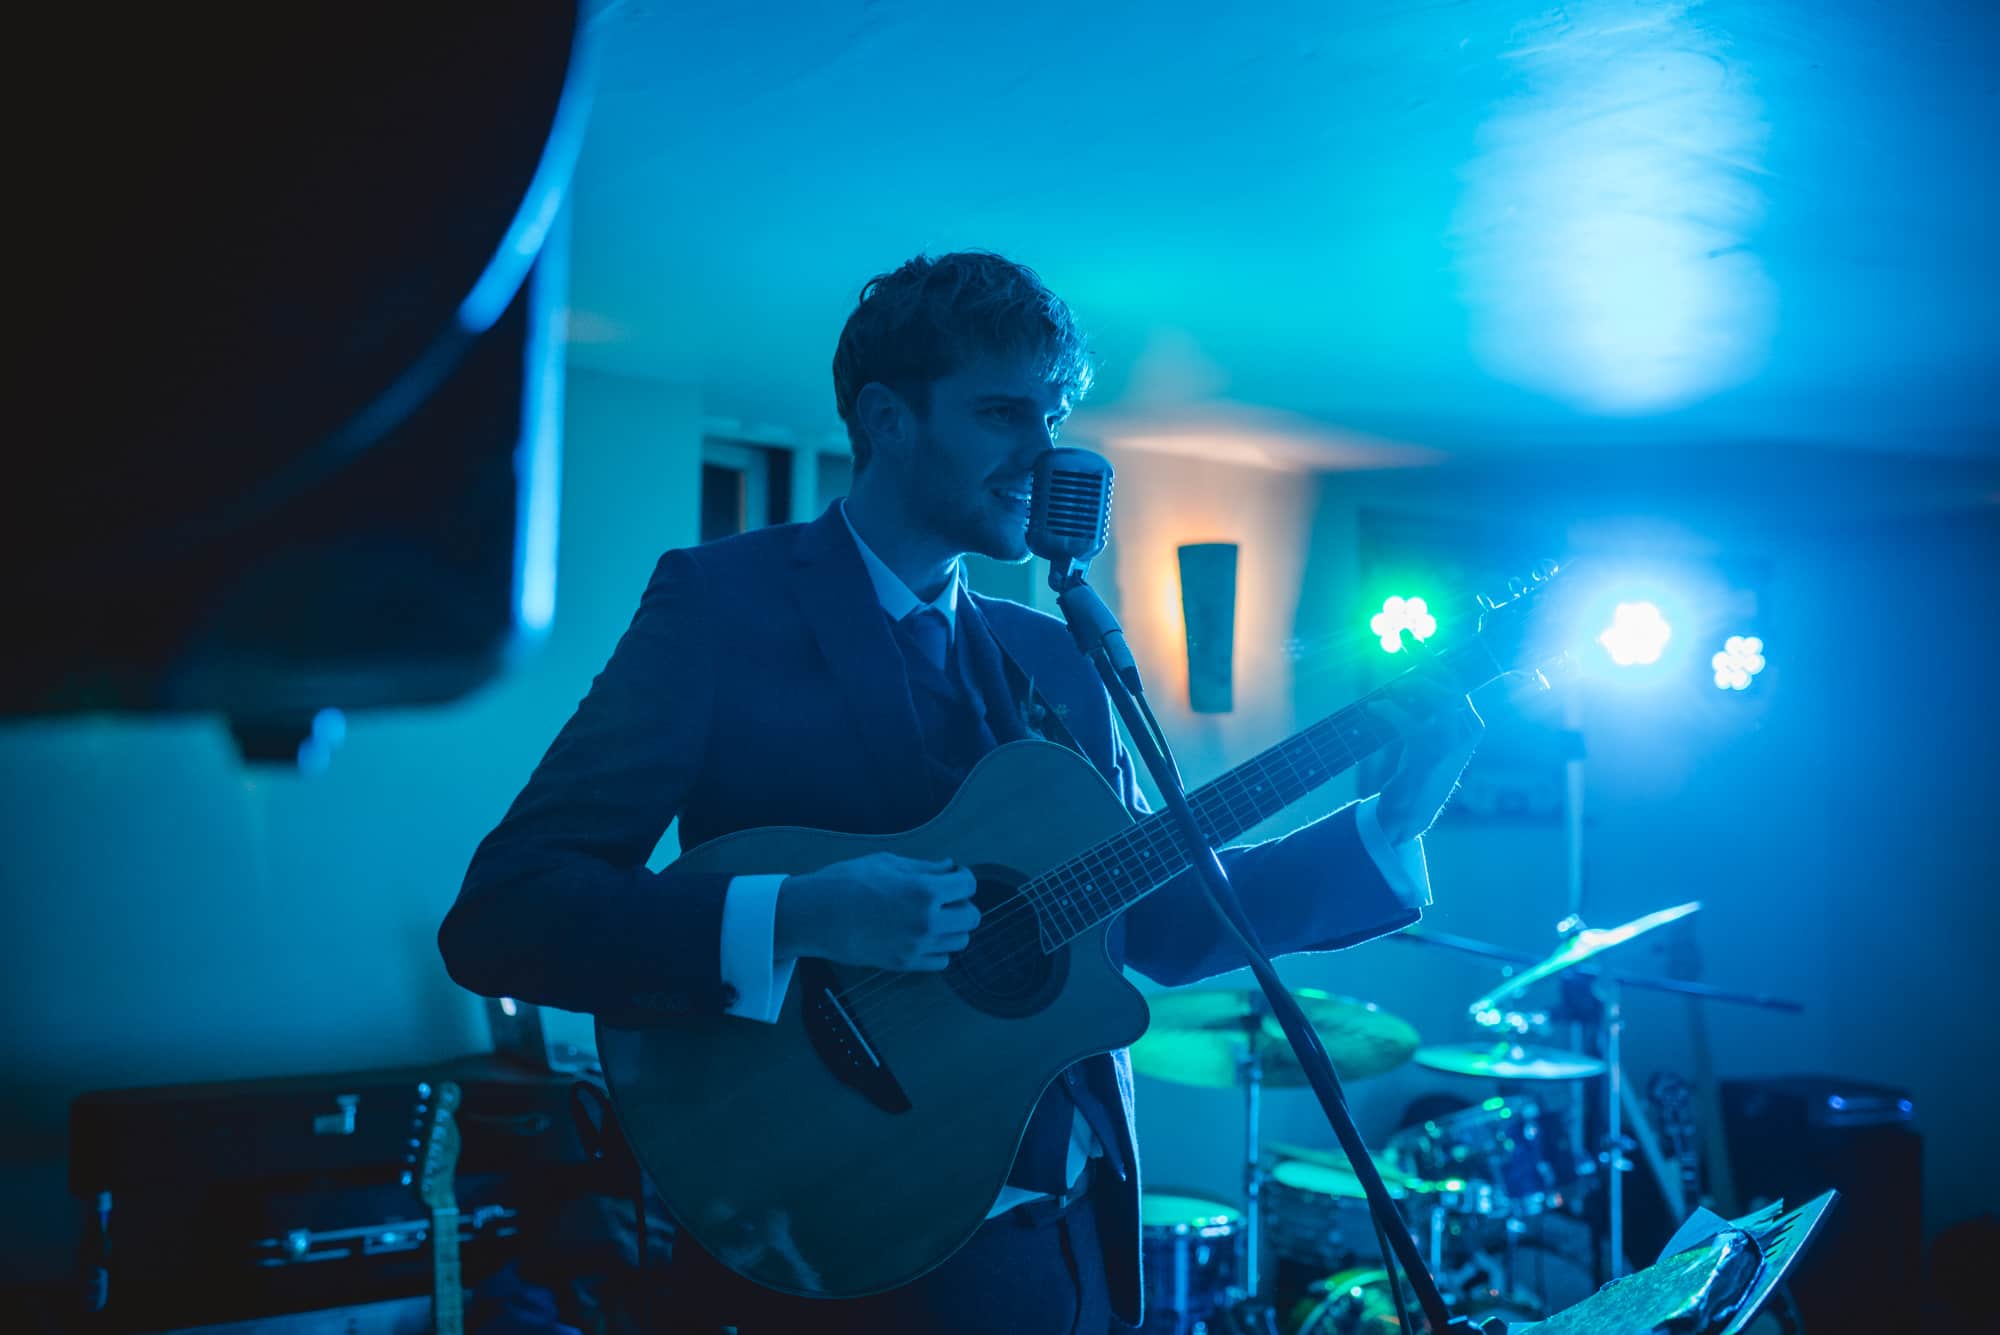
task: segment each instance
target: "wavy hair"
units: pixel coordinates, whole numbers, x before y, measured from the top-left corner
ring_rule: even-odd
[[[866,466],[872,446],[857,417],[856,398],[868,383],[881,383],[904,397],[920,415],[929,414],[931,385],[982,356],[1032,356],[1048,383],[1059,384],[1076,400],[1086,395],[1094,377],[1091,354],[1070,310],[1031,269],[991,252],[972,250],[931,257],[921,254],[890,272],[876,275],[865,284],[837,342],[832,366],[837,408],[848,432],[857,472]]]

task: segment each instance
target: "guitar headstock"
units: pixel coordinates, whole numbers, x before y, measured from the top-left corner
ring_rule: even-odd
[[[419,1086],[420,1101],[411,1143],[412,1172],[404,1174],[407,1182],[414,1173],[417,1193],[426,1206],[434,1209],[455,1206],[455,1174],[460,1150],[460,1136],[455,1114],[461,1100],[461,1089],[454,1081],[442,1081],[430,1090],[430,1098],[424,1099],[425,1087]]]
[[[1499,673],[1530,672],[1538,676],[1565,655],[1560,635],[1548,630],[1547,604],[1553,601],[1549,593],[1562,569],[1553,560],[1543,560],[1525,576],[1510,579],[1503,595],[1480,595],[1479,640]]]

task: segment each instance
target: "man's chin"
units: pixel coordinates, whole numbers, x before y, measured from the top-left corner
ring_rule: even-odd
[[[1007,526],[989,531],[979,550],[979,554],[1005,564],[1021,564],[1033,558],[1026,541],[1026,529],[1024,525],[1017,529]]]

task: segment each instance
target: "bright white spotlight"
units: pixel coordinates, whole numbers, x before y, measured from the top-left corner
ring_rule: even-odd
[[[1657,663],[1671,635],[1671,628],[1658,607],[1650,601],[1616,604],[1611,624],[1597,636],[1597,641],[1604,647],[1615,664],[1629,666]]]
[[[1762,640],[1758,637],[1731,636],[1726,639],[1723,651],[1713,654],[1711,661],[1717,688],[1741,691],[1747,689],[1753,677],[1766,667]]]
[[[1425,599],[1419,597],[1392,596],[1384,600],[1382,610],[1370,619],[1369,625],[1385,652],[1394,653],[1401,651],[1401,630],[1408,629],[1419,641],[1428,640],[1437,630],[1437,620],[1429,613]]]

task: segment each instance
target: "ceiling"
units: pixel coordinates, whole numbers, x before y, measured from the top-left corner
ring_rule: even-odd
[[[1941,3],[1577,0],[1573,3],[1131,3],[974,5],[613,0],[596,6],[597,98],[574,189],[571,334],[578,365],[701,384],[709,412],[809,433],[836,428],[827,364],[862,281],[921,250],[990,247],[1034,266],[1076,310],[1101,358],[1099,389],[1075,420],[1081,435],[1330,468],[1522,451],[1767,445],[2000,458],[2000,412],[1988,387],[2000,355],[1994,322],[1998,5]]]

